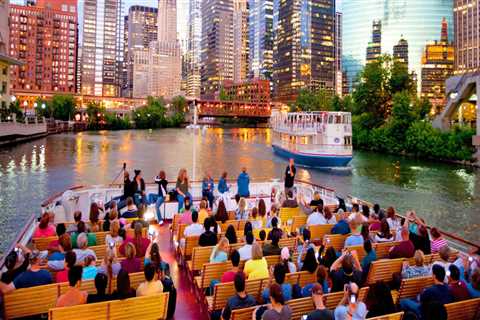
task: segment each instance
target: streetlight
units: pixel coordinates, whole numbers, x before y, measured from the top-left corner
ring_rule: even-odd
[[[37,102],[34,102],[34,108],[37,108],[38,104]]]
[[[16,101],[16,97],[15,96],[11,96],[11,102],[15,102]]]
[[[46,104],[44,103],[42,103],[41,107],[42,109],[46,109]]]

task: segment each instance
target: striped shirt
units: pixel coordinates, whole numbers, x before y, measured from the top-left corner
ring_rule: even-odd
[[[439,238],[435,240],[431,240],[431,251],[432,253],[436,253],[440,251],[441,248],[448,245],[447,241],[443,238],[439,237],[441,238]]]

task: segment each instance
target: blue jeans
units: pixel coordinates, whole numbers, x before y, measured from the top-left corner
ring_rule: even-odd
[[[414,299],[411,299],[407,298],[405,299],[401,299],[400,302],[400,307],[403,311],[407,312],[408,311],[414,312],[417,316],[421,317],[421,304]]]
[[[188,191],[185,195],[185,197],[179,194],[177,195],[178,207],[178,213],[183,208],[184,204],[185,198],[189,198],[191,202],[192,198],[189,192]]]
[[[156,213],[158,222],[163,221],[163,217],[162,219],[160,208],[161,206],[164,202],[164,197],[160,196],[157,194],[149,194],[148,197],[148,204],[155,204]]]
[[[204,190],[202,192],[202,197],[206,197],[208,201],[209,205],[209,208],[212,208],[213,206],[214,196],[212,191]]]

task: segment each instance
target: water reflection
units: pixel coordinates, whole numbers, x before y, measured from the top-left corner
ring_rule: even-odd
[[[266,129],[232,129],[215,128],[195,133],[191,131],[175,129],[147,131],[87,132],[76,134],[55,135],[11,148],[0,150],[0,224],[5,227],[0,234],[0,248],[5,247],[30,213],[38,212],[40,202],[50,195],[73,185],[87,185],[111,183],[125,161],[128,169],[141,168],[147,181],[151,180],[161,169],[165,170],[170,181],[175,180],[180,167],[185,167],[192,176],[194,162],[192,158],[194,150],[196,155],[195,170],[197,179],[209,170],[217,179],[225,169],[231,178],[236,178],[242,166],[246,166],[253,179],[266,179],[283,177],[286,161],[274,155],[270,149],[271,131]],[[350,194],[385,206],[392,204],[401,212],[414,209],[430,223],[475,240],[479,239],[480,180],[478,171],[458,166],[362,152],[355,152],[351,171],[328,171],[299,168],[297,177],[335,188],[343,196]]]

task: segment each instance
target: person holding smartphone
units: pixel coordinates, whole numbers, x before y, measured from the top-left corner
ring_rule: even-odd
[[[336,308],[334,312],[334,318],[337,320],[345,320],[349,319],[356,320],[365,319],[368,312],[366,305],[361,301],[358,300],[358,296],[359,288],[357,284],[353,282],[344,285],[344,295],[338,306]]]

